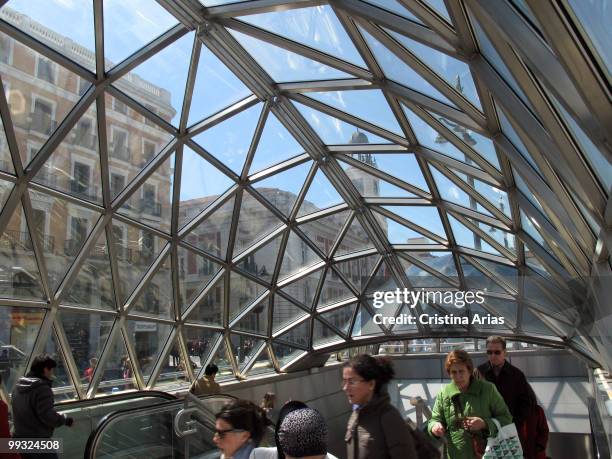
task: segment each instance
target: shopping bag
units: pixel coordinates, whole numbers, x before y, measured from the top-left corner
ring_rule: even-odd
[[[515,424],[511,423],[502,427],[497,419],[492,418],[492,421],[497,425],[498,432],[496,437],[489,437],[487,440],[487,445],[482,459],[523,459],[523,453],[520,441]]]

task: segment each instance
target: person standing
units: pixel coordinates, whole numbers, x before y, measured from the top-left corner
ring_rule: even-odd
[[[220,385],[215,381],[216,374],[218,373],[218,367],[214,364],[208,364],[205,369],[205,375],[201,378],[197,379],[192,385],[189,392],[197,396],[206,395],[210,395],[219,394],[221,391]]]
[[[14,426],[14,438],[51,438],[55,428],[65,425],[71,427],[74,422],[72,418],[58,413],[54,408],[54,398],[52,390],[53,373],[58,364],[49,355],[41,354],[34,358],[28,374],[18,380],[12,395],[12,406]],[[21,458],[28,459],[58,458],[55,453],[35,454],[21,453]]]
[[[512,423],[512,417],[503,399],[493,384],[473,377],[474,366],[469,354],[463,350],[456,350],[449,353],[445,362],[445,368],[451,379],[451,383],[443,387],[436,399],[427,428],[429,434],[435,437],[448,439],[447,459],[472,459],[482,457],[486,445],[487,437],[497,437],[497,428],[492,419],[496,419],[502,427]]]
[[[529,417],[534,417],[537,403],[535,395],[522,371],[507,361],[506,340],[500,336],[489,336],[486,341],[487,362],[480,365],[478,370],[486,380],[494,384],[508,407],[518,431],[523,450],[527,459],[536,457],[528,452],[535,450],[535,432],[527,432],[525,424]]]
[[[385,386],[394,376],[394,371],[390,359],[383,357],[374,357],[367,354],[361,354],[352,359],[344,365],[342,378],[342,388],[352,406],[353,411],[349,419],[345,439],[347,446],[347,459],[409,459],[417,457],[415,446],[410,428],[406,423],[397,409],[390,404],[390,399]]]

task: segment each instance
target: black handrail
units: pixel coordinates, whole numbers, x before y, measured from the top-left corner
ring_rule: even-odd
[[[93,447],[97,444],[105,429],[111,422],[118,418],[126,415],[144,411],[149,409],[158,409],[166,406],[170,407],[182,405],[185,401],[178,399],[165,402],[120,410],[109,413],[100,420],[97,427],[92,431],[88,439],[84,453],[84,459],[88,459],[92,457]],[[235,396],[224,394],[216,394],[199,397],[199,399],[203,400],[223,397],[228,399],[236,399]]]
[[[75,400],[57,403],[55,405],[56,410],[61,411],[84,408],[91,406],[96,406],[108,403],[113,403],[119,401],[130,400],[140,398],[149,398],[153,397],[166,399],[169,400],[176,400],[179,398],[174,395],[166,392],[154,390],[143,390],[141,391],[137,391],[98,397],[97,398],[82,400]]]

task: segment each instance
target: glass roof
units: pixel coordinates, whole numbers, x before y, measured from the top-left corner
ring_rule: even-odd
[[[602,107],[591,82],[559,92],[555,77],[508,36],[490,33],[510,19],[471,8],[467,18],[452,18],[442,0],[411,2],[371,0],[344,10],[343,3],[257,2],[199,1],[201,5],[160,0],[103,0],[101,9],[88,2],[8,0],[0,9],[0,343],[7,362],[6,384],[10,392],[33,352],[49,351],[60,363],[57,399],[87,398],[117,390],[182,387],[198,376],[209,361],[219,364],[222,380],[289,370],[307,355],[397,339],[443,338],[450,329],[443,326],[377,324],[377,313],[392,317],[412,311],[405,301],[376,306],[376,292],[407,288],[449,292],[483,290],[484,302],[469,309],[432,299],[419,302],[421,312],[463,315],[493,313],[507,318],[504,326],[463,326],[452,329],[479,340],[492,331],[541,344],[566,345],[583,354],[583,341],[597,352],[584,357],[609,366],[609,312],[596,312],[596,293],[583,297],[598,276],[609,272],[609,204],[612,173],[609,133],[601,110],[587,113],[581,107]],[[546,37],[548,20],[537,7],[511,19],[539,24],[532,38],[550,58],[565,63],[570,40],[593,64],[581,70],[601,82],[609,80],[603,16],[572,0],[566,6],[573,28],[563,37]],[[601,283],[602,298],[609,298],[610,283]],[[511,0],[500,0],[500,9],[515,8]],[[475,38],[454,34],[472,28]],[[403,32],[390,18],[410,26]]]

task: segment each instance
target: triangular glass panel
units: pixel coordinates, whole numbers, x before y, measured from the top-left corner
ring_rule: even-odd
[[[332,145],[361,144],[389,144],[391,142],[376,135],[332,116],[297,102],[293,102],[296,107],[312,128],[322,140],[325,144]]]
[[[396,214],[404,219],[432,232],[445,239],[446,239],[446,234],[437,208],[432,206],[381,206],[385,209]]]
[[[124,339],[120,330],[116,330],[112,341],[106,344],[105,351],[108,355],[106,359],[102,376],[97,390],[99,394],[111,393],[133,389],[137,389],[137,384],[133,367],[134,363],[130,359]],[[114,326],[119,327],[118,322]]]
[[[529,216],[521,209],[520,211],[521,221],[521,225],[524,230],[539,244],[550,254],[554,256],[549,244],[546,240],[542,235],[540,231],[540,225],[536,219]]]
[[[139,367],[147,384],[149,379],[172,330],[173,326],[169,324],[139,320],[128,320],[126,325],[127,335],[130,340],[132,345],[136,352]],[[146,341],[147,345],[145,346],[141,345]]]
[[[387,31],[390,35],[415,55],[436,73],[442,77],[448,84],[452,86],[468,100],[480,110],[482,109],[474,81],[469,68],[468,64],[407,37],[392,31]]]
[[[183,153],[180,200],[179,209],[179,226],[181,227],[203,211],[231,186],[235,183],[234,182],[201,156],[186,146]],[[206,176],[206,180],[201,179]]]
[[[317,306],[318,308],[356,297],[355,295],[333,269],[329,268],[326,274],[325,280],[322,287]]]
[[[456,106],[448,99],[436,88],[409,66],[402,61],[379,41],[362,28],[358,26],[358,28],[381,68],[388,78],[448,105]]]
[[[160,375],[153,386],[155,390],[161,390],[167,392],[178,390],[189,384],[189,380],[186,371],[185,360],[181,351],[180,351],[178,339],[176,337],[168,355],[166,356],[166,360],[162,363]],[[190,358],[189,363],[197,374],[197,363]]]
[[[268,301],[268,297],[249,311],[244,317],[240,319],[238,323],[231,327],[232,329],[266,335],[268,326],[268,310],[269,306]]]
[[[77,392],[67,369],[68,367],[65,363],[64,353],[59,345],[59,341],[54,330],[52,329],[50,339],[46,342],[44,353],[50,355],[56,363],[53,380],[54,386],[54,399],[55,403],[73,400],[78,398]],[[86,389],[89,381],[85,380],[86,384],[81,385]],[[89,377],[90,373],[88,372],[82,376]],[[80,373],[78,376],[80,379]]]
[[[265,343],[265,340],[255,338],[250,336],[234,334],[230,334],[230,345],[241,373],[251,359],[260,348],[263,343]]]
[[[339,256],[358,251],[374,248],[374,246],[369,236],[357,218],[355,217],[351,223],[349,228],[343,238],[334,256]]]
[[[398,197],[411,198],[416,197],[416,195],[387,181],[373,175],[361,169],[340,161],[340,164],[351,181],[361,196],[366,197]]]
[[[260,240],[283,225],[283,222],[276,217],[274,213],[262,204],[249,193],[245,191],[242,196],[241,207],[239,212],[236,236],[233,253],[234,257],[238,255],[247,249],[254,243]]]
[[[120,208],[119,213],[166,233],[170,233],[170,228],[172,208],[172,200],[174,172],[174,165],[175,155],[172,154],[150,175],[142,185],[136,189]]]
[[[323,270],[320,269],[282,288],[282,291],[300,303],[311,309],[314,298]],[[280,300],[280,297],[276,297]]]
[[[481,168],[475,163],[438,131],[432,127],[421,118],[404,105],[402,103],[402,108],[411,125],[412,129],[416,136],[419,143],[424,146],[477,168]]]
[[[425,0],[425,2],[429,4],[436,12],[444,18],[451,24],[451,20],[449,14],[445,5],[444,0]]]
[[[187,326],[187,324],[183,329],[184,337],[187,347],[189,358],[192,362],[196,364],[196,368],[195,373],[197,374],[199,370],[203,368],[208,357],[213,347],[220,336],[220,332],[216,330],[212,330],[204,328]]]
[[[187,125],[189,126],[249,96],[250,92],[240,79],[223,64],[206,46],[202,45],[200,53],[196,77],[193,90]]]
[[[502,319],[497,316],[492,314],[477,303],[470,304],[471,325],[478,330],[497,330],[508,331],[511,327],[510,323],[508,323],[504,316],[502,324]]]
[[[156,273],[147,283],[143,288],[135,302],[133,307],[129,312],[141,315],[147,315],[158,318],[174,320],[173,295],[171,270],[170,257],[168,256]]]
[[[60,1],[53,2],[52,8],[48,8],[49,2],[42,0],[12,0],[9,7],[5,8],[7,14],[3,14],[3,19],[27,34],[39,40],[43,37],[44,43],[51,48],[95,73],[96,66],[95,55],[94,21],[93,6],[90,2],[76,6],[72,3]],[[74,27],[74,24],[79,24],[79,27]],[[20,15],[26,15],[25,19]]]
[[[352,78],[352,76],[346,73],[328,66],[319,62],[290,51],[233,30],[229,29],[230,32],[255,60],[268,74],[277,83],[297,81],[310,81],[336,79]]]
[[[571,298],[568,302],[563,294],[559,295],[560,291],[555,285],[550,285],[549,281],[529,269],[523,277],[523,281],[524,297],[537,308],[545,312],[550,316],[565,318],[575,321],[578,319],[577,307],[572,304]],[[539,284],[547,285],[545,287]]]
[[[546,268],[529,248],[527,244],[523,244],[524,250],[525,264],[529,267],[548,279],[552,279],[551,275],[547,268]]]
[[[415,319],[410,319],[411,315],[413,317],[419,315],[415,313],[415,309],[411,309],[409,305],[404,305],[397,315],[395,320],[395,324],[391,325],[390,327],[394,333],[408,332],[417,330],[416,322],[412,323]]]
[[[230,277],[230,289],[229,320],[232,321],[235,317],[243,312],[246,307],[247,307],[263,293],[266,289],[258,283],[253,281],[234,272],[231,272]]]
[[[281,235],[274,238],[258,249],[245,257],[236,265],[241,269],[262,280],[267,284],[271,283],[272,277],[276,263],[282,239]]]
[[[437,277],[427,271],[405,259],[399,256],[399,260],[403,267],[406,275],[410,283],[413,288],[420,287],[452,287],[452,285]]]
[[[351,336],[353,337],[373,335],[383,335],[384,333],[380,326],[375,323],[372,314],[361,304],[357,312],[354,325],[352,331]]]
[[[303,8],[244,16],[239,19],[258,27],[310,47],[365,68],[367,67],[329,4],[315,7]]]
[[[370,255],[370,256],[351,259],[349,260],[334,264],[334,267],[345,276],[345,277],[357,290],[362,291],[370,277],[370,276],[379,257],[378,255]]]
[[[218,264],[180,245],[177,247],[178,267],[179,267],[178,280],[179,295],[181,314],[191,304],[196,297],[208,284],[221,268]]]
[[[501,256],[501,254],[489,244],[480,236],[472,231],[462,224],[451,215],[448,215],[449,220],[454,237],[457,244],[458,245],[481,251]]]
[[[312,242],[316,244],[326,255],[330,255],[333,246],[350,213],[351,212],[347,210],[318,219],[309,221],[301,225],[300,228]]]
[[[62,191],[76,197],[100,204],[102,203],[102,193],[99,156],[96,108],[94,103],[72,129],[42,167],[33,180],[54,189]]]
[[[313,338],[313,346],[320,346],[334,343],[343,342],[344,338],[339,335],[333,330],[328,326],[322,322],[318,320],[314,319]]]
[[[308,314],[304,310],[296,306],[291,302],[279,295],[275,295],[273,307],[273,317],[272,332],[275,333],[294,323],[296,322]],[[314,288],[313,293],[314,295]]]
[[[450,171],[482,196],[491,204],[496,207],[509,218],[511,218],[511,210],[507,194],[506,192],[500,189],[472,177],[457,170],[451,168]]]
[[[440,251],[442,252],[434,251],[429,252],[427,251],[421,251],[417,252],[408,252],[406,253],[422,262],[434,270],[457,282],[459,282],[458,276],[452,252]]]
[[[0,266],[8,268],[7,279],[0,293],[1,297],[30,300],[44,300],[45,296],[42,290],[41,279],[33,249],[32,242],[21,203],[19,204],[11,217],[0,239]],[[39,220],[43,218],[43,214],[38,214],[34,212],[34,221],[29,226],[40,224]]]
[[[194,137],[193,140],[200,145],[225,165],[231,169],[238,175],[240,175],[257,125],[261,110],[261,104],[257,104],[208,129]],[[210,91],[217,93],[218,91]]]
[[[446,126],[455,136],[467,144],[476,152],[496,168],[496,169],[501,170],[501,168],[494,144],[492,140],[456,122],[434,112],[428,111],[429,114],[435,118],[442,124]],[[438,145],[448,141],[441,136],[436,138]]]
[[[247,374],[248,377],[270,373],[274,373],[275,369],[268,352],[268,348],[266,345],[261,353],[260,353],[255,362]]]
[[[387,10],[393,13],[401,16],[411,20],[420,24],[424,23],[401,4],[395,0],[368,0],[367,4],[370,3]]]
[[[534,313],[528,308],[524,305],[523,309],[521,328],[524,332],[528,334],[548,336],[556,336],[556,334]]]
[[[508,138],[513,145],[530,164],[542,177],[543,175],[540,169],[527,148],[517,133],[499,104],[496,103],[496,108],[502,133]]]
[[[234,371],[231,362],[231,358],[227,352],[226,342],[224,338],[223,338],[218,347],[217,350],[210,360],[210,364],[216,364],[219,370],[217,374],[216,380],[217,382],[230,379],[234,376]]]
[[[322,171],[319,169],[309,186],[308,190],[298,213],[298,217],[331,207],[343,203],[344,201],[336,189]]]
[[[394,133],[403,136],[404,134],[384,95],[381,90],[375,89],[370,90],[353,90],[318,92],[308,92],[306,95],[311,98],[368,122]]]
[[[32,227],[44,254],[49,278],[49,286],[54,291],[59,285],[64,276],[78,254],[100,216],[98,212],[69,203],[62,199],[36,191],[30,190],[30,197],[35,221]],[[58,247],[63,241],[63,252],[59,252]]]
[[[419,188],[429,193],[429,188],[419,166],[414,154],[410,153],[355,153],[347,155],[381,171],[391,175],[403,181]]]
[[[442,198],[450,202],[457,204],[466,208],[474,210],[486,215],[492,216],[479,202],[440,172],[434,167],[430,166],[431,171],[439,192]]]
[[[500,229],[486,224],[474,219],[467,218],[471,223],[480,228],[490,236],[490,237],[503,246],[509,251],[516,255],[516,239],[514,234],[505,231]]]
[[[279,279],[284,279],[293,275],[306,268],[322,261],[322,260],[308,245],[305,241],[292,231],[291,231],[288,239],[283,258],[282,264],[280,270]]]
[[[401,224],[387,217],[380,216],[377,219],[381,225],[383,232],[386,234],[390,244],[436,244],[437,242],[432,240],[408,227]]]
[[[158,127],[144,117],[144,126],[141,116],[118,99],[106,93],[105,101],[107,117],[106,124],[108,144],[108,152],[110,187],[111,200],[115,198],[168,143],[172,139],[172,135]],[[162,182],[170,180],[170,174],[168,170],[164,170]],[[156,111],[155,107],[151,106],[151,110]]]
[[[152,0],[131,0],[126,2],[106,1],[103,6],[104,21],[105,69],[107,70],[178,23],[178,21],[160,5]],[[160,76],[163,72],[156,71]],[[190,54],[187,58],[188,62]]]
[[[8,147],[8,143],[5,132],[3,123],[0,117],[0,170],[7,172],[14,175],[15,173],[11,155]],[[0,39],[4,39],[4,35],[0,34]],[[1,203],[4,204],[4,201]]]
[[[273,342],[272,344],[272,348],[276,358],[281,368],[305,354],[306,354],[306,351],[286,345],[281,343]]]
[[[368,283],[366,293],[370,293],[376,291],[381,291],[379,290],[388,291],[395,290],[398,286],[393,275],[391,270],[387,264],[384,260],[380,265],[377,270],[372,277],[371,281]]]
[[[212,286],[204,296],[184,319],[188,323],[192,323],[208,325],[223,326],[224,287],[225,285],[224,277],[221,277],[214,286]]]
[[[464,258],[460,256],[461,264],[465,281],[466,287],[471,290],[482,290],[488,292],[492,292],[506,294],[510,293],[489,277],[480,271]]]
[[[160,238],[150,231],[131,226],[117,220],[113,220],[112,227],[112,235],[115,258],[117,259],[118,271],[121,287],[121,302],[125,302],[139,281],[147,270],[153,263],[155,259],[165,245],[165,241]]]
[[[277,337],[278,341],[283,341],[287,343],[306,348],[308,347],[309,343],[311,319],[306,319],[298,325],[287,332]]]
[[[157,95],[160,107],[159,115],[166,121],[171,123],[175,126],[179,125],[195,33],[190,33],[180,38],[145,61],[113,84],[117,88],[144,106],[149,105],[152,99]]]
[[[376,318],[377,322],[381,322],[385,318],[391,317],[395,317],[398,312],[402,307],[403,303],[402,301],[397,301],[397,297],[390,301],[376,300],[373,298],[368,298],[364,300],[364,304],[366,303],[370,306],[370,310],[374,311],[374,313],[377,317]],[[392,288],[379,290],[385,292],[389,291],[393,291],[397,288],[397,284],[394,284],[393,290]],[[388,329],[390,324],[385,324],[385,327]]]
[[[264,169],[270,166],[284,161],[304,152],[303,148],[274,114],[270,112],[268,115],[253,158],[250,168],[250,174]]]
[[[505,283],[517,292],[518,292],[518,281],[519,273],[517,268],[513,266],[510,266],[494,262],[479,258],[477,261],[486,269],[490,271],[493,274],[500,277]]]
[[[492,312],[504,317],[506,324],[509,328],[515,327],[517,323],[518,305],[516,301],[511,301],[497,298],[489,297],[485,297],[485,301],[484,304],[492,310]]]
[[[263,197],[285,215],[289,215],[305,182],[308,173],[313,163],[309,161],[264,179],[253,184],[254,189],[258,191]]]
[[[235,196],[232,197],[205,219],[185,237],[185,241],[193,246],[221,259],[225,259],[228,245],[229,234],[233,216]],[[186,212],[190,213],[189,209],[185,208]]]
[[[65,289],[66,295],[61,301],[64,304],[95,309],[110,310],[115,310],[116,306],[114,292],[106,234],[102,230],[96,242],[83,263],[76,278],[69,288]]]
[[[342,331],[343,333],[348,334],[352,319],[354,313],[358,303],[354,303],[326,312],[320,313],[319,317],[328,323],[333,325]]]

